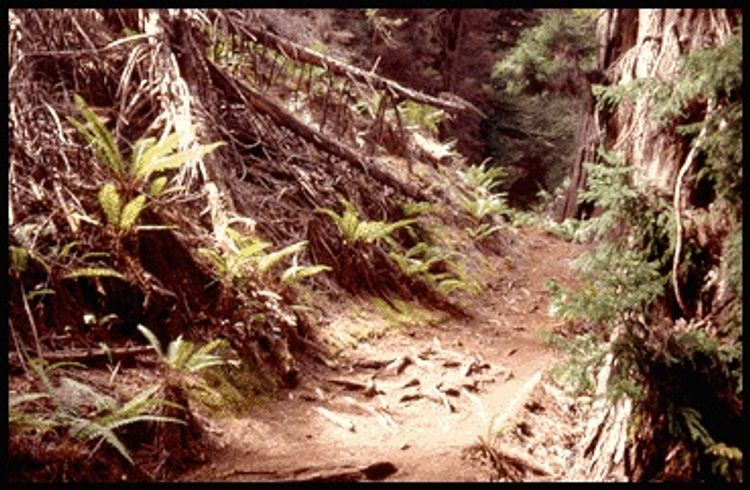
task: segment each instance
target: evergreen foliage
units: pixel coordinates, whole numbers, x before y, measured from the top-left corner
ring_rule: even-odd
[[[544,17],[538,25],[523,32],[516,45],[509,54],[497,63],[493,70],[493,76],[505,80],[505,91],[514,95],[527,91],[534,93],[550,91],[554,92],[565,91],[575,94],[580,74],[593,68],[596,45],[595,26],[595,19],[590,12],[568,11],[552,13]]]
[[[497,165],[508,169],[509,173],[503,189],[509,191],[511,205],[525,208],[539,200],[537,193],[541,191],[551,193],[563,180],[576,155],[578,147],[578,133],[586,100],[590,98],[587,78],[593,67],[595,49],[593,31],[596,12],[561,11],[546,15],[534,26],[523,31],[516,44],[495,63],[492,75],[495,92],[492,111],[483,128],[489,151]]]

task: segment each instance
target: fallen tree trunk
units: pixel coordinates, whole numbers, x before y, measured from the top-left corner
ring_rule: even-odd
[[[400,181],[388,173],[379,168],[377,163],[371,158],[357,154],[354,150],[330,138],[316,129],[306,124],[284,108],[246,83],[228,74],[220,67],[210,60],[206,60],[209,69],[216,82],[234,91],[240,99],[257,111],[269,117],[280,126],[285,127],[323,151],[338,157],[352,164],[364,173],[399,192],[418,201],[430,200],[424,193]]]
[[[349,77],[357,81],[368,85],[375,89],[388,91],[398,97],[411,100],[449,111],[478,110],[469,103],[452,94],[450,100],[431,96],[405,87],[396,82],[316,52],[274,34],[251,26],[244,25],[237,28],[250,37],[281,52],[286,56],[293,59],[318,66],[338,75]]]

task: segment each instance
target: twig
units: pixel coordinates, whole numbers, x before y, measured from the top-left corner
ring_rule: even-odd
[[[678,271],[683,239],[682,234],[681,197],[682,180],[692,164],[696,156],[699,142],[704,138],[709,124],[705,123],[690,150],[683,165],[680,170],[676,179],[673,202],[675,223],[676,225],[676,241],[672,267],[672,283],[676,299],[683,314],[687,314],[687,309],[684,303],[680,290],[678,276]],[[714,108],[715,103],[713,99],[708,101],[706,115],[707,120]]]
[[[48,361],[53,362],[80,362],[108,359],[111,354],[112,360],[118,360],[144,354],[153,352],[153,347],[149,346],[137,346],[135,347],[113,348],[108,350],[100,349],[93,350],[75,349],[69,351],[55,352],[49,352],[44,354],[43,358]],[[13,353],[9,353],[9,364],[23,365],[23,359],[20,355]]]
[[[37,326],[32,313],[30,309],[26,295],[24,286],[22,281],[19,281],[24,308],[28,317],[32,331],[33,336],[35,341],[36,353],[38,357],[43,358],[43,353],[41,345],[38,334]]]
[[[17,357],[22,368],[24,372],[28,372],[28,368],[25,361],[20,349],[20,341],[19,337],[16,332],[12,322],[12,318],[9,318],[9,327],[14,343]]]

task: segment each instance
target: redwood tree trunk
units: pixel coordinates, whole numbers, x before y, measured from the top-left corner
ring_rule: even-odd
[[[734,24],[733,13],[725,9],[613,9],[605,12],[598,20],[597,36],[600,47],[597,59],[597,69],[605,73],[605,85],[619,85],[645,78],[672,79],[678,70],[680,56],[699,48],[705,48],[723,44],[730,35]],[[585,186],[586,178],[582,167],[583,161],[593,161],[597,145],[620,152],[626,163],[634,167],[634,183],[640,187],[651,187],[671,196],[678,170],[688,151],[688,147],[680,136],[672,132],[665,131],[652,120],[651,105],[645,96],[641,96],[634,103],[622,102],[614,112],[606,117],[596,117],[594,106],[589,107],[589,119],[584,125],[579,157],[571,170],[571,182],[558,213],[558,219],[581,217],[581,206],[577,201],[578,192]]]

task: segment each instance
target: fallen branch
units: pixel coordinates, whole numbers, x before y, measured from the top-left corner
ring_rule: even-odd
[[[102,349],[91,350],[77,349],[67,351],[51,352],[45,352],[41,357],[45,360],[51,362],[73,362],[102,361],[110,358],[115,361],[133,357],[141,354],[145,354],[153,352],[153,347],[149,346],[139,346],[135,347],[113,348],[108,350]],[[21,367],[24,361],[15,353],[9,353],[9,365],[16,367]]]
[[[386,366],[391,363],[394,359],[381,360],[369,359],[365,359],[354,362],[352,365],[353,368],[374,369],[380,369]]]
[[[327,382],[328,381],[334,384],[342,386],[348,390],[359,390],[363,391],[368,389],[369,385],[363,382],[355,381],[339,378],[327,378]]]
[[[372,480],[381,480],[397,472],[397,468],[393,463],[386,461],[381,461],[366,466],[350,464],[326,465],[304,467],[288,470],[250,469],[234,469],[226,473],[219,475],[219,480],[229,480],[237,477],[248,476],[254,477],[263,476],[264,480],[295,481],[349,481]]]

